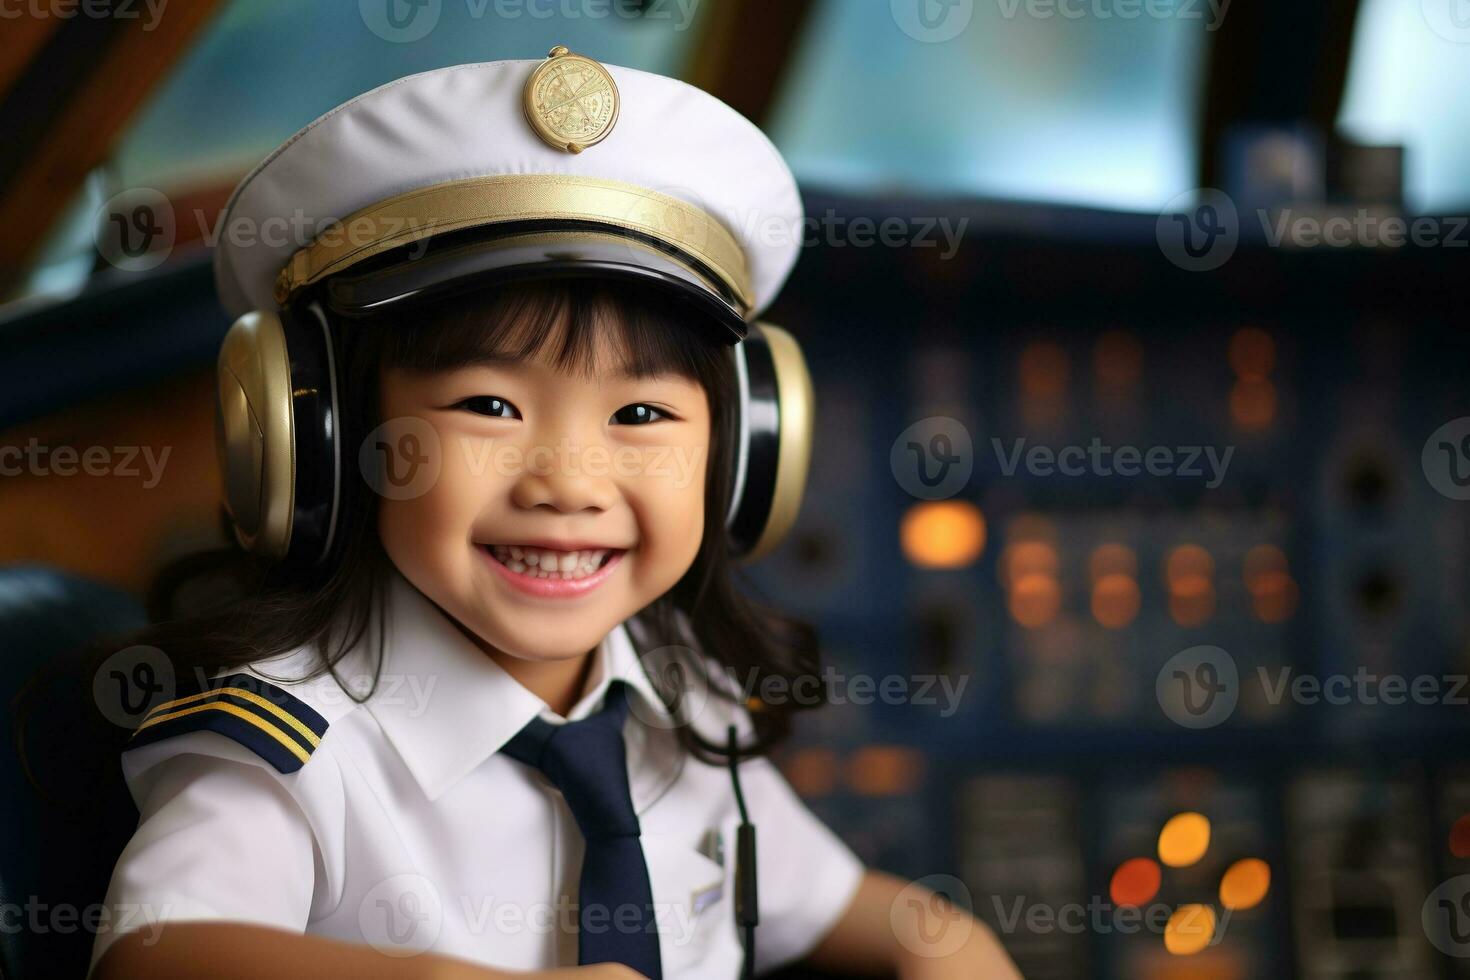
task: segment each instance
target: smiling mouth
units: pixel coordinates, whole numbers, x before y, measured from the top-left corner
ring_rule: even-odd
[[[531,578],[553,581],[570,581],[584,579],[594,575],[610,561],[624,553],[624,549],[584,549],[565,551],[532,546],[506,545],[479,545],[485,552],[513,573]]]

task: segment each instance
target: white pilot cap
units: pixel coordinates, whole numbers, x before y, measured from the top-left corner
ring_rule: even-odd
[[[241,181],[228,203],[215,258],[216,283],[229,314],[278,309],[317,283],[354,282],[337,299],[364,308],[423,292],[432,283],[510,267],[512,275],[541,268],[582,266],[658,280],[704,300],[737,336],[775,297],[797,259],[804,211],[795,179],[777,150],[759,128],[716,97],[674,78],[597,62],[558,46],[545,61],[515,60],[453,66],[410,76],[376,88],[323,115],[286,141]]]

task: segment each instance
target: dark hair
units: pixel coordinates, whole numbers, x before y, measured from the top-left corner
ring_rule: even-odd
[[[615,279],[524,281],[419,303],[410,308],[338,323],[340,398],[346,446],[356,446],[378,423],[378,376],[385,367],[429,372],[450,369],[486,357],[547,357],[564,370],[592,372],[599,333],[613,329],[625,369],[637,376],[670,371],[697,381],[708,395],[712,423],[703,541],[691,568],[669,592],[635,615],[629,629],[641,651],[660,650],[663,680],[687,670],[703,680],[715,695],[734,701],[775,674],[790,683],[819,669],[814,630],[758,604],[739,588],[724,526],[731,492],[739,404],[731,350],[687,302],[643,284]],[[179,677],[205,677],[311,644],[322,654],[315,676],[329,671],[365,634],[375,610],[379,613],[390,562],[375,531],[377,498],[354,465],[345,465],[340,523],[332,554],[320,568],[303,570],[271,564],[234,547],[186,557],[161,571],[148,596],[151,625],[123,642],[155,646],[170,656]],[[765,752],[788,733],[794,704],[766,704],[750,699],[757,739],[748,754]],[[678,730],[689,751],[708,761],[723,757],[723,746],[708,743],[688,724]],[[693,649],[702,652],[725,670],[726,678],[713,677]]]

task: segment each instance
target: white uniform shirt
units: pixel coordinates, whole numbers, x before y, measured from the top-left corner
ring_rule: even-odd
[[[124,772],[142,818],[114,871],[107,899],[113,928],[98,935],[93,963],[119,934],[179,921],[230,920],[368,944],[395,956],[427,950],[505,969],[546,969],[577,964],[575,900],[584,844],[567,805],[544,775],[496,751],[534,716],[562,720],[482,652],[432,603],[396,572],[390,575],[383,663],[377,690],[364,703],[355,702],[331,675],[293,684],[314,662],[304,650],[250,668],[318,711],[330,726],[303,767],[286,775],[238,742],[209,730],[180,734],[124,753]],[[630,786],[652,887],[664,977],[734,978],[742,954],[734,916],[735,842],[739,818],[727,767],[704,764],[685,752],[623,626],[598,646],[586,689],[568,718],[577,720],[597,711],[612,677],[628,682],[631,709],[625,729]],[[757,827],[758,887],[757,970],[772,969],[805,956],[837,922],[865,870],[853,852],[806,808],[768,759],[743,761],[739,775],[751,820]],[[721,744],[728,723],[749,735],[749,716],[722,698],[708,697],[694,724]],[[372,675],[373,628],[335,670],[346,682]]]

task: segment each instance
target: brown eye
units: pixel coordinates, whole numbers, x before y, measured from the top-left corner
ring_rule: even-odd
[[[518,409],[506,400],[496,396],[473,396],[460,401],[455,407],[463,409],[482,416],[518,419],[522,417]]]
[[[670,418],[670,416],[648,405],[641,403],[625,406],[614,413],[611,419],[612,424],[629,425],[640,425]]]

